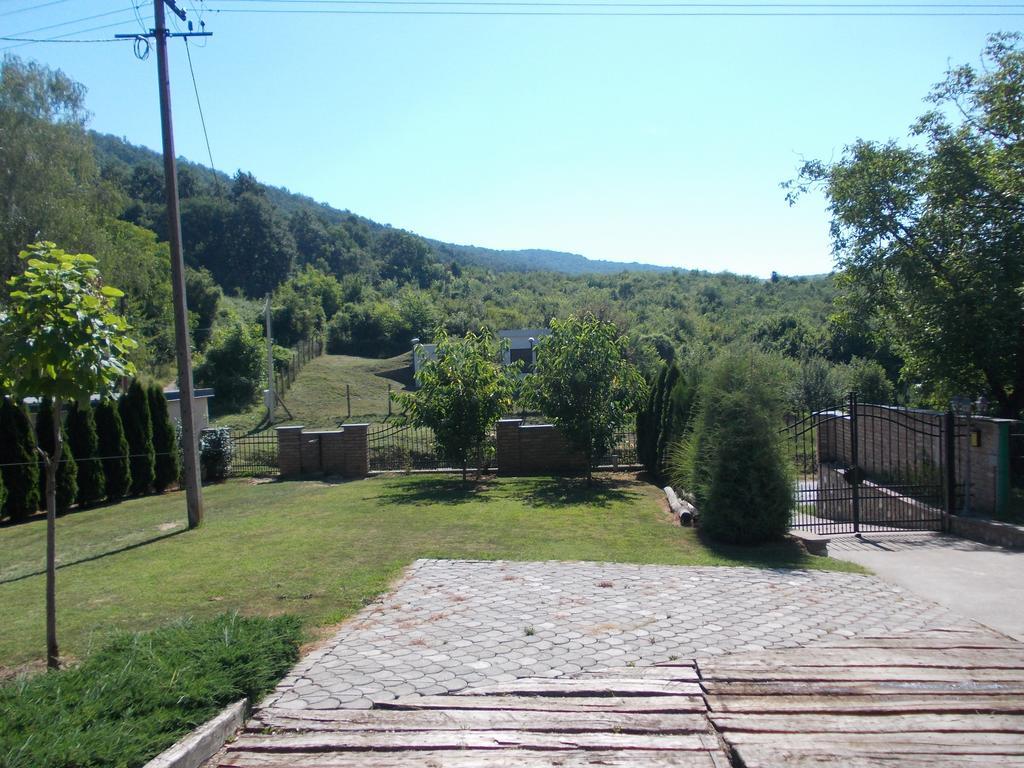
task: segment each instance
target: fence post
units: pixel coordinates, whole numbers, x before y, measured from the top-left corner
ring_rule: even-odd
[[[946,510],[947,514],[944,528],[948,530],[950,516],[956,515],[958,510],[956,492],[956,422],[954,414],[951,409],[946,412],[944,420],[945,444],[945,476]]]
[[[346,390],[347,412],[347,417],[350,419],[352,415],[351,408],[351,404],[350,385],[346,383]]]
[[[850,450],[850,470],[852,474],[851,490],[852,494],[851,499],[852,503],[853,525],[855,534],[860,532],[860,510],[859,483],[860,479],[857,410],[857,399],[856,392],[851,392],[849,396]]]
[[[390,417],[392,414],[392,400],[391,396],[392,392],[392,385],[390,382],[388,383],[387,394],[388,416]]]

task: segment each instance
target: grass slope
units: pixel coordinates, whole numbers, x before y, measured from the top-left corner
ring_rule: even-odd
[[[388,384],[394,392],[404,390],[412,386],[411,352],[388,359],[365,358],[342,355],[325,355],[311,361],[301,370],[292,386],[282,395],[289,412],[278,406],[275,413],[275,424],[299,424],[312,428],[335,428],[344,421],[353,422],[365,421],[374,422],[383,420],[388,415]],[[266,411],[261,405],[241,414],[221,417],[215,424],[247,431],[259,424]],[[351,418],[349,418],[346,397],[346,384],[351,392]]]
[[[756,548],[707,548],[691,530],[672,525],[658,488],[626,478],[590,490],[576,481],[545,478],[498,478],[474,490],[443,476],[390,476],[338,484],[305,481],[256,484],[237,480],[206,488],[206,521],[200,529],[167,533],[163,527],[185,518],[184,496],[180,493],[125,501],[119,505],[80,512],[58,520],[58,548],[66,565],[57,572],[58,628],[63,653],[79,657],[111,630],[145,630],[182,617],[207,618],[228,610],[250,615],[298,614],[309,626],[329,625],[347,617],[381,593],[405,565],[420,557],[533,560],[586,560],[668,564],[789,566],[859,571],[859,567],[826,558],[812,558],[785,544]],[[44,651],[44,579],[40,572],[45,545],[45,524],[36,522],[0,529],[0,548],[8,577],[0,586],[0,665],[12,666],[38,659]],[[154,540],[141,546],[118,546],[119,537],[136,537],[148,531]]]

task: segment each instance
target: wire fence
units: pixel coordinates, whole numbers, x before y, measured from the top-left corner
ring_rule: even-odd
[[[277,434],[274,430],[267,430],[262,432],[250,434],[231,433],[232,458],[228,475],[236,477],[274,476],[279,474]]]
[[[311,360],[322,355],[324,350],[323,339],[306,339],[290,349],[291,355],[289,360],[282,363],[275,361],[275,387],[278,394],[283,394],[295,381],[302,368]]]

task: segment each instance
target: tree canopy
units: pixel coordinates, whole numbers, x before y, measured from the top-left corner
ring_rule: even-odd
[[[824,190],[831,210],[833,245],[845,295],[842,314],[848,324],[870,328],[874,336],[887,338],[904,361],[904,378],[922,385],[935,404],[944,406],[952,393],[986,394],[997,402],[1002,416],[1017,416],[1024,405],[1024,256],[1024,54],[1018,34],[991,35],[978,68],[966,65],[951,69],[927,99],[934,106],[912,126],[909,146],[857,139],[836,162],[808,161],[792,186],[791,198],[814,185]]]

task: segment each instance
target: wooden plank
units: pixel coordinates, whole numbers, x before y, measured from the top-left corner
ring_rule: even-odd
[[[697,751],[717,748],[716,736],[700,734],[659,735],[607,733],[561,734],[506,731],[484,731],[467,730],[432,732],[358,732],[350,733],[328,732],[294,735],[261,736],[244,734],[227,747],[228,751],[273,752],[330,752],[374,750],[389,751],[467,749],[489,750],[524,749],[560,751],[573,750],[686,750]]]
[[[894,754],[888,752],[831,754],[817,750],[806,752],[746,745],[735,750],[745,768],[856,768],[971,768],[976,767],[993,768],[993,757],[989,755],[953,755],[910,753]],[[1001,768],[1024,768],[1024,756],[998,756],[997,764]]]
[[[966,669],[954,668],[881,666],[871,667],[822,667],[787,665],[756,667],[737,665],[715,664],[701,670],[705,680],[722,681],[890,681],[917,682],[933,681],[948,682],[960,682],[966,684],[997,681],[1024,683],[1024,669]]]
[[[996,696],[977,695],[963,696],[933,695],[890,695],[878,696],[856,695],[847,696],[831,695],[822,697],[806,695],[736,696],[722,696],[708,695],[707,700],[709,708],[715,713],[808,713],[821,712],[835,714],[905,714],[926,712],[960,714],[1024,714],[1024,697],[1018,695]]]
[[[888,715],[833,715],[815,713],[809,714],[722,714],[710,716],[714,725],[727,736],[736,731],[774,733],[795,733],[799,734],[828,733],[857,734],[862,733],[1003,733],[1024,734],[1024,717],[1011,715],[941,714],[932,713]]]
[[[684,696],[662,695],[652,697],[636,696],[603,696],[599,697],[577,696],[507,696],[493,695],[483,696],[469,695],[409,696],[390,701],[378,703],[374,707],[382,709],[412,710],[425,709],[466,710],[476,709],[557,712],[636,712],[659,713],[702,713],[707,708],[698,690],[696,694]]]
[[[968,669],[982,668],[989,669],[1024,669],[1024,645],[1017,649],[931,649],[909,648],[860,649],[816,648],[778,651],[773,653],[752,655],[742,654],[698,660],[698,667],[706,677],[708,668],[723,667],[757,667],[769,669],[791,665],[803,667],[842,667],[847,668],[880,666],[891,667],[903,666],[912,667],[944,667]]]
[[[764,733],[735,731],[725,734],[726,743],[741,747],[747,745],[808,752],[817,750],[824,754],[886,754],[944,754],[1015,755],[1024,756],[1024,738],[1019,734],[993,733],[914,733],[910,734],[878,733],[845,734],[835,733]]]
[[[568,696],[647,696],[670,695],[698,695],[702,692],[699,683],[656,680],[628,679],[570,679],[524,678],[511,682],[477,686],[465,689],[466,695]]]
[[[711,729],[704,714],[682,714],[547,712],[532,712],[500,710],[428,710],[408,711],[386,710],[342,710],[320,711],[314,715],[307,711],[299,715],[263,710],[249,722],[248,730],[272,729],[276,731],[417,731],[430,730],[531,731],[557,733],[580,733],[610,731],[622,733],[707,733]]]
[[[292,753],[282,754],[251,752],[236,752],[227,754],[218,764],[222,768],[409,768],[414,765],[435,768],[549,768],[554,765],[564,768],[584,768],[590,766],[600,766],[604,768],[624,768],[638,766],[637,753],[599,751],[550,753],[508,749],[499,751],[430,751],[386,753],[373,752],[325,753]],[[728,768],[730,762],[721,751],[689,751],[685,752],[644,752],[642,764],[651,768]]]
[[[709,696],[762,696],[791,695],[795,696],[844,695],[884,696],[895,695],[953,695],[957,696],[992,695],[1007,695],[1024,696],[1024,683],[992,681],[908,681],[904,680],[886,681],[812,681],[773,681],[769,680],[729,681],[707,680],[701,684]]]
[[[939,638],[914,636],[906,637],[854,638],[846,640],[818,641],[807,649],[888,649],[907,649],[911,648],[928,649],[973,649],[1016,650],[1021,648],[1022,643],[998,636],[974,636],[951,638]]]
[[[699,679],[694,665],[678,666],[623,667],[612,667],[592,669],[576,674],[573,679],[611,678],[620,679],[657,680],[670,680],[688,682],[693,682]]]

